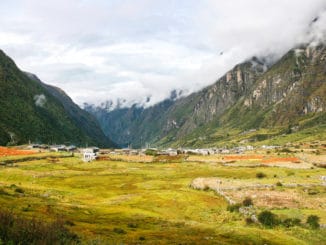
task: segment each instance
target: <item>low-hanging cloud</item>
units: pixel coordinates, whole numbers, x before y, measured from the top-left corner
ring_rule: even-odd
[[[46,96],[43,94],[38,94],[40,95],[35,95],[34,97],[35,105],[39,107],[44,107],[44,106],[47,101]]]
[[[168,97],[173,89],[183,90],[189,93],[200,89],[212,83],[235,65],[253,56],[267,56],[276,59],[292,48],[301,43],[316,43],[325,41],[326,19],[325,0],[210,0],[189,0],[185,1],[175,0],[128,0],[124,1],[106,0],[85,1],[79,0],[51,0],[47,1],[27,0],[0,1],[0,48],[12,56],[22,69],[35,73],[45,82],[61,87],[79,104],[86,102],[100,104],[107,100],[117,101],[119,97],[125,99],[127,105],[134,103],[145,103],[150,98],[148,105],[154,104]],[[319,21],[312,22],[317,16]]]

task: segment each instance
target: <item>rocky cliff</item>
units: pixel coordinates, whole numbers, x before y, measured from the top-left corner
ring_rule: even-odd
[[[228,72],[214,84],[198,92],[176,100],[169,99],[149,108],[145,108],[134,106],[130,108],[119,109],[108,112],[100,108],[88,107],[87,109],[97,117],[105,132],[121,145],[133,144],[134,147],[144,146],[146,142],[156,145],[190,146],[213,145],[230,140],[234,141],[234,136],[252,129],[258,132],[265,129],[269,132],[274,132],[273,136],[281,135],[293,128],[297,131],[317,125],[324,131],[325,116],[326,80],[326,47],[322,45],[315,46],[304,45],[293,49],[272,65],[267,65],[265,61],[254,58],[236,66]],[[248,140],[265,140],[267,136],[259,135]]]

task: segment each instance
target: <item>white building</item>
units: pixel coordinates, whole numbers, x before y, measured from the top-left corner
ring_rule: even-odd
[[[97,156],[96,153],[88,152],[84,152],[83,155],[83,161],[85,162],[89,162],[91,161],[96,160]]]

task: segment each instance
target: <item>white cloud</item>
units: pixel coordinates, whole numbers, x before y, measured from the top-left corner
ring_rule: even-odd
[[[192,92],[212,83],[234,65],[254,55],[272,54],[279,56],[300,42],[315,40],[324,40],[326,27],[325,0],[300,0],[204,0],[200,1],[192,0],[109,0],[51,0],[47,1],[29,0],[0,1],[0,48],[12,56],[21,69],[35,73],[45,82],[61,87],[78,103],[89,102],[98,104],[109,99],[115,100],[122,97],[131,103],[137,101],[144,102],[147,97],[151,97],[151,103],[155,103],[167,97],[172,89],[181,89]],[[320,16],[318,21],[309,31],[309,24],[316,16]]]
[[[38,94],[40,95],[35,95],[34,97],[35,105],[40,107],[44,107],[45,104],[47,100],[45,95],[43,94]]]

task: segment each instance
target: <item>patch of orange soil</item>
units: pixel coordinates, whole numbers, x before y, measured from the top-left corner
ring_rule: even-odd
[[[271,158],[267,158],[262,160],[263,163],[269,163],[282,162],[287,162],[298,163],[302,162],[298,159],[300,158],[294,157],[275,157]]]
[[[25,155],[29,155],[37,153],[36,151],[30,150],[19,150],[14,148],[0,147],[0,156],[8,156]]]

